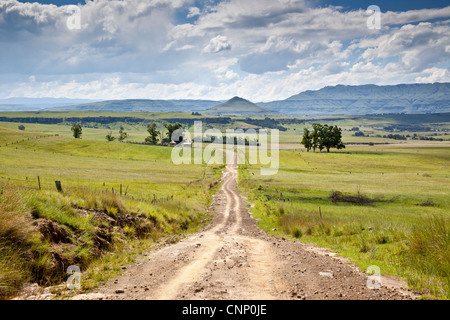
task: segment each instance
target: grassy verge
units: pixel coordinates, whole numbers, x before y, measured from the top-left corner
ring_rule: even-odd
[[[280,152],[280,172],[275,176],[260,176],[257,166],[240,166],[240,185],[243,190],[250,190],[250,199],[255,205],[253,212],[261,227],[274,235],[287,237],[330,248],[350,258],[364,270],[371,265],[379,266],[382,274],[398,275],[404,278],[411,287],[426,295],[446,299],[450,297],[449,277],[450,273],[449,201],[447,193],[450,189],[448,165],[448,148],[394,149],[379,151],[374,150],[354,150],[330,154],[310,153],[286,150]]]
[[[27,282],[36,282],[43,286],[59,284],[70,276],[65,272],[70,265],[79,266],[83,273],[82,290],[91,289],[109,277],[118,274],[124,264],[132,262],[138,254],[147,249],[162,237],[192,232],[209,220],[207,209],[221,177],[221,166],[207,167],[190,165],[176,166],[171,163],[171,148],[121,144],[24,133],[10,129],[1,129],[3,144],[0,151],[0,297],[13,296]],[[55,187],[55,180],[61,181],[63,190],[59,193]]]

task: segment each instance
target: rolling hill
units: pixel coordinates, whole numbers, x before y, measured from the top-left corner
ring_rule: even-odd
[[[201,113],[209,115],[236,116],[272,116],[281,115],[279,112],[267,109],[260,106],[245,99],[236,96],[229,100],[223,103],[217,105]]]

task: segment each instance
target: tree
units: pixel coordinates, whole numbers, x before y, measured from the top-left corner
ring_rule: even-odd
[[[320,149],[321,151],[324,147],[329,153],[330,148],[334,146],[333,127],[325,124],[325,125],[322,126],[321,131],[321,144],[322,148]]]
[[[148,133],[149,131],[149,136],[144,140],[152,144],[157,144],[158,140],[158,136],[160,133],[161,132],[157,130],[157,124],[155,123],[150,124],[152,125],[148,124],[147,129]]]
[[[341,149],[345,148],[345,145],[341,142],[342,136],[342,129],[337,127],[336,125],[332,126],[324,125],[324,131],[323,133],[324,137],[324,141],[323,143],[328,153],[330,149],[330,148],[334,148]]]
[[[23,131],[24,129],[25,131],[25,126],[21,124],[21,125],[18,126],[18,129]]]
[[[311,133],[308,129],[304,129],[304,132],[303,137],[301,142],[305,147],[307,150],[308,153],[312,147],[312,137]]]
[[[172,134],[177,130],[183,128],[182,124],[179,123],[175,124],[171,124],[169,123],[164,125],[167,130],[168,130],[167,135],[169,141],[172,141]],[[178,143],[180,143],[182,140],[183,142],[183,137],[180,137],[178,141],[174,141]]]
[[[313,132],[311,133],[312,145],[314,152],[316,151],[316,148],[318,148],[321,150],[320,148],[321,136],[322,125],[317,123],[313,124]]]
[[[119,131],[119,135],[118,140],[122,142],[123,141],[127,139],[128,137],[128,133],[124,131],[125,130],[121,128]]]
[[[337,127],[336,124],[332,129],[333,143],[332,147],[338,149],[338,150],[343,149],[345,149],[345,146],[343,142],[342,141],[342,129]]]
[[[338,126],[323,125],[316,123],[313,126],[313,132],[311,133],[305,129],[305,131],[302,142],[308,150],[307,145],[315,151],[317,147],[321,152],[324,148],[329,152],[331,148],[343,149],[345,146],[342,141],[342,129],[337,127]]]
[[[77,124],[74,124],[71,128],[71,130],[73,133],[74,138],[78,138],[77,139],[81,138],[82,133],[82,129],[81,125]]]
[[[106,136],[106,140],[109,141],[114,141],[116,138],[112,135],[112,131],[110,131]]]

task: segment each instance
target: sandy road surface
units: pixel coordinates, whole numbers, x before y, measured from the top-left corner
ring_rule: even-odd
[[[75,296],[74,299],[128,300],[185,299],[231,300],[310,299],[412,299],[412,293],[399,289],[399,282],[382,279],[383,286],[377,290],[367,289],[367,275],[362,274],[353,266],[323,250],[297,242],[272,237],[257,227],[256,222],[249,212],[245,199],[237,190],[237,166],[228,163],[223,184],[216,197],[213,205],[215,215],[211,223],[200,232],[191,235],[181,241],[150,252],[142,262],[127,267],[123,275],[106,283],[92,293]]]

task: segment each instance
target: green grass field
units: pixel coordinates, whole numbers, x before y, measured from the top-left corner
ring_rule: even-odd
[[[275,176],[261,176],[258,164],[240,166],[240,189],[250,191],[249,198],[256,206],[252,209],[261,227],[272,234],[327,247],[353,259],[363,270],[371,265],[379,266],[382,274],[400,275],[413,288],[428,296],[449,299],[450,259],[448,226],[450,215],[450,153],[448,116],[424,115],[388,115],[384,116],[338,117],[311,120],[306,118],[304,123],[283,125],[289,130],[280,132],[280,170]],[[173,165],[170,156],[172,148],[167,147],[108,142],[104,138],[111,130],[115,136],[121,126],[129,133],[129,141],[143,142],[148,135],[145,125],[120,122],[83,128],[83,139],[73,139],[69,124],[42,124],[24,123],[25,131],[18,130],[19,122],[0,122],[0,295],[13,294],[25,281],[37,281],[43,284],[60,282],[66,274],[54,272],[59,262],[83,265],[85,290],[119,272],[121,266],[162,236],[190,232],[208,220],[206,209],[217,186],[223,168],[219,166]],[[303,129],[316,121],[341,126],[346,149],[329,153],[307,152],[300,144]],[[75,117],[128,116],[157,121],[170,118],[196,118],[189,114],[173,113],[94,113],[88,112],[34,113],[2,113],[14,117]],[[57,223],[57,229],[65,242],[60,243],[37,234],[35,222],[40,219],[49,219]],[[230,128],[259,128],[240,118],[234,118]],[[443,138],[444,142],[411,140],[413,134]],[[406,141],[381,137],[391,132],[410,136]],[[355,137],[352,127],[358,127],[367,136]],[[55,180],[61,181],[63,193],[56,192]],[[228,127],[220,123],[213,126],[223,131]],[[42,190],[38,190],[38,176]]]
[[[363,148],[350,147],[343,151],[329,153],[308,153],[304,150],[280,150],[280,169],[277,175],[268,177],[260,176],[257,166],[241,167],[240,185],[242,189],[252,191],[249,199],[257,205],[253,209],[255,218],[260,219],[259,224],[263,229],[278,236],[285,236],[327,247],[351,258],[364,270],[371,265],[380,266],[382,274],[391,274],[403,276],[411,286],[424,294],[449,299],[450,254],[448,225],[450,217],[450,147],[413,147],[392,148],[369,147]],[[334,190],[341,194],[335,202],[330,196]]]
[[[142,251],[162,236],[180,234],[192,231],[208,221],[207,208],[217,187],[222,167],[218,166],[185,165],[177,166],[171,163],[171,147],[140,145],[48,135],[48,125],[42,125],[43,133],[39,133],[35,132],[0,127],[0,297],[14,294],[24,282],[31,281],[46,285],[57,283],[67,277],[62,266],[79,265],[84,273],[83,289],[88,289],[109,276],[120,271],[120,265],[131,261],[135,254]],[[61,181],[63,192],[57,192],[55,180]]]

